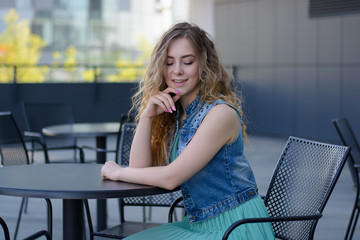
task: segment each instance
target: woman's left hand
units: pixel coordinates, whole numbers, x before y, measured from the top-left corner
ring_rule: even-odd
[[[105,163],[101,170],[101,174],[104,179],[114,180],[113,181],[119,180],[119,175],[122,168],[121,166],[116,163],[112,161],[109,161]]]

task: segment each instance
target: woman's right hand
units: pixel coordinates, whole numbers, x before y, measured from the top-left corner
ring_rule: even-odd
[[[159,92],[150,98],[148,103],[147,106],[142,114],[142,116],[146,116],[148,118],[152,118],[165,112],[172,113],[176,111],[175,104],[180,98],[180,92],[177,90],[169,87],[164,90]],[[169,93],[173,93],[176,94],[172,97]]]

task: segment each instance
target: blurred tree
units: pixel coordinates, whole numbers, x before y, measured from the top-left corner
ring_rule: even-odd
[[[122,82],[126,81],[127,82],[131,82],[136,81],[144,75],[145,71],[145,67],[147,63],[149,60],[152,48],[145,38],[141,36],[138,43],[139,47],[138,47],[140,54],[135,61],[131,61],[122,59],[118,60],[115,64],[116,68],[117,68],[118,74],[110,74],[108,77],[108,81],[111,82]]]
[[[70,45],[64,52],[56,51],[53,52],[53,62],[51,63],[53,79],[56,81],[63,81],[65,77],[67,82],[78,81],[82,79],[77,79],[73,75],[75,71],[76,73],[78,61],[76,60],[77,50],[74,46]],[[61,62],[64,62],[63,67],[61,63]],[[59,78],[60,75],[60,80]]]
[[[37,66],[42,53],[42,49],[47,45],[41,37],[30,32],[30,28],[26,20],[19,21],[19,16],[15,9],[11,9],[4,17],[6,27],[4,31],[0,33],[0,83],[9,83],[13,81],[16,72],[16,83],[43,83],[50,70],[50,66]],[[53,62],[51,63],[52,77],[57,81],[63,81],[65,78],[67,82],[80,80],[80,79],[91,82],[98,76],[100,80],[112,82],[123,82],[136,81],[143,76],[152,47],[148,43],[144,37],[139,39],[138,46],[139,56],[133,61],[126,59],[121,59],[115,62],[115,67],[118,74],[110,74],[106,76],[102,71],[101,66],[76,72],[78,66],[77,55],[77,49],[73,46],[69,46],[63,53],[58,51],[53,51]],[[17,66],[15,73],[13,66]],[[64,63],[62,67],[61,61]]]
[[[25,83],[44,82],[45,76],[49,71],[49,67],[45,66],[36,66],[41,56],[41,49],[45,47],[46,45],[45,41],[39,36],[31,33],[27,20],[18,21],[19,17],[15,9],[11,9],[8,14],[4,16],[4,20],[7,27],[4,31],[0,33],[0,83],[7,83],[12,81],[14,77],[14,68],[7,66],[17,65],[16,78],[18,83]]]

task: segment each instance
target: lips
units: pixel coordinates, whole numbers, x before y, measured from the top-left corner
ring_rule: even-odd
[[[186,79],[174,79],[172,80],[176,83],[182,83],[186,81]]]

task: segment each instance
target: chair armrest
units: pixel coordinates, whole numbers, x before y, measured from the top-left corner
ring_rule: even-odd
[[[24,131],[24,136],[31,137],[33,137],[42,138],[42,134],[35,132],[28,131]]]
[[[273,217],[263,218],[255,218],[243,219],[236,222],[231,225],[226,231],[223,236],[222,240],[227,240],[231,232],[237,227],[243,224],[249,223],[253,223],[272,222],[280,222],[295,221],[314,220],[320,219],[322,216],[322,214],[318,214],[316,215],[296,216]]]
[[[8,227],[4,220],[0,217],[0,225],[2,226],[4,234],[4,236],[6,240],[10,240],[10,236]]]
[[[47,240],[50,240],[51,238],[49,232],[45,231],[46,230],[43,230],[39,231],[35,233],[28,237],[24,238],[24,240],[31,240],[39,238],[43,236],[45,236]]]
[[[176,206],[182,201],[183,201],[183,197],[180,197],[176,199],[171,205],[169,209],[168,218],[168,222],[171,223],[173,222],[173,214]]]
[[[97,148],[89,146],[81,146],[82,149],[92,150],[98,152],[112,153],[116,153],[116,150],[102,149],[104,148]]]
[[[25,141],[31,141],[35,142],[41,145],[43,149],[44,147],[45,149],[44,139],[42,134],[35,132],[28,131],[24,131],[24,137],[26,138]],[[28,139],[29,137],[29,140]]]
[[[74,149],[79,150],[80,160],[81,164],[85,162],[85,158],[84,154],[83,147],[76,146],[67,146],[61,147],[63,146],[57,147],[47,147],[44,141],[43,135],[41,133],[28,131],[24,131],[24,136],[30,138],[30,141],[38,143],[41,147],[44,152],[45,157],[45,161],[46,163],[50,163],[47,151],[52,150],[61,150]],[[35,151],[38,149],[28,149],[28,151]]]

